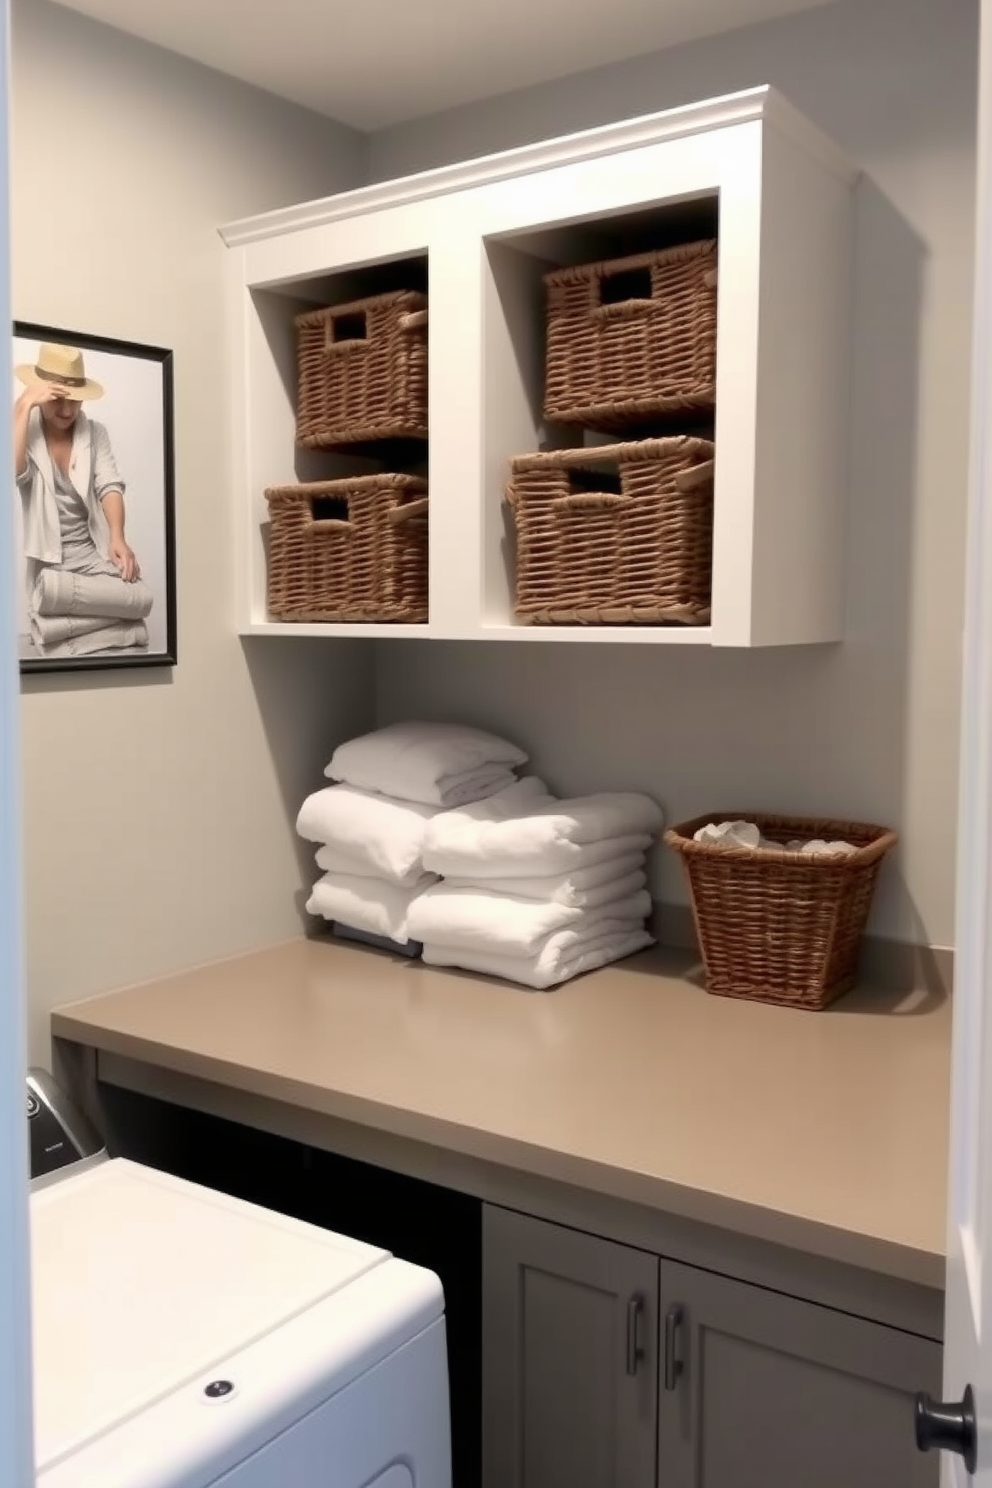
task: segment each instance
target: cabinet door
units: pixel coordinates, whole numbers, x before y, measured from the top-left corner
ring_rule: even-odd
[[[662,1262],[660,1276],[659,1488],[761,1488],[791,1484],[821,1488],[937,1488],[938,1463],[917,1453],[914,1446],[913,1398],[917,1389],[939,1390],[942,1352],[939,1343],[679,1264]]]
[[[656,1467],[657,1337],[657,1258],[643,1252],[487,1205],[483,1223],[483,1488],[654,1488]]]

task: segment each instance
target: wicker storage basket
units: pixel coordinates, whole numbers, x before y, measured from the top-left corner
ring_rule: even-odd
[[[842,821],[727,812],[708,815],[666,831],[665,842],[680,854],[690,890],[695,923],[706,970],[707,990],[717,994],[818,1011],[852,987],[880,863],[897,841],[896,834],[880,826]],[[782,850],[729,848],[693,841],[694,833],[708,823],[744,819],[757,824],[763,836],[783,844]],[[818,839],[847,841],[857,849],[853,854],[815,857],[785,850],[784,844],[795,839]]]
[[[270,488],[265,492],[271,519],[268,576],[268,610],[273,617],[296,622],[425,622],[428,617],[428,507],[426,482],[413,476],[390,474]]]
[[[421,293],[399,291],[305,313],[297,317],[298,365],[297,442],[304,447],[320,449],[387,438],[428,436],[427,340],[427,298]]]
[[[622,259],[560,270],[547,275],[547,358],[545,416],[548,420],[621,430],[652,416],[683,410],[710,410],[714,407],[717,310],[717,243],[711,240]]]
[[[517,616],[532,623],[629,624],[705,624],[710,618],[712,554],[713,444],[709,441],[682,436],[594,448],[548,452],[515,458],[507,492],[517,527]]]

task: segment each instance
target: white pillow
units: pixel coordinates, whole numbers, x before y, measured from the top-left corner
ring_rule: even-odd
[[[475,777],[495,783],[500,771],[527,763],[528,754],[510,742],[479,729],[452,724],[425,722],[407,722],[391,725],[341,745],[335,751],[324,772],[327,777],[363,789],[421,803],[445,806],[464,793],[464,785]],[[490,792],[481,789],[480,796]]]

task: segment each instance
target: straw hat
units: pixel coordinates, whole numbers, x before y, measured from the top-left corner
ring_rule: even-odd
[[[25,364],[15,368],[15,375],[23,384],[34,385],[45,382],[59,385],[65,389],[64,396],[76,400],[88,400],[103,397],[104,389],[101,384],[86,377],[82,352],[75,348],[51,344],[40,344],[37,361],[33,366]]]

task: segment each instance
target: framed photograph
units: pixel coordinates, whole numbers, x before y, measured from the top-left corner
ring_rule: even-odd
[[[22,583],[19,604],[18,643],[21,672],[174,665],[177,661],[172,356],[169,350],[17,321],[13,328],[15,502]]]

